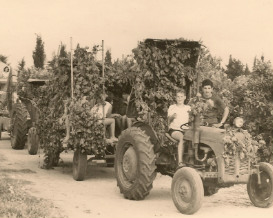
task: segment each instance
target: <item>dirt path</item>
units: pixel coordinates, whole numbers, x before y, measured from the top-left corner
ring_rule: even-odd
[[[43,159],[42,154],[33,156],[27,154],[27,150],[15,150],[11,149],[8,135],[4,133],[3,138],[0,142],[0,172],[8,172],[13,178],[26,180],[31,182],[24,188],[32,195],[53,201],[54,205],[64,211],[64,215],[72,218],[79,217],[83,218],[92,217],[116,217],[120,218],[125,217],[136,218],[159,217],[172,217],[172,218],[186,216],[179,213],[172,202],[171,193],[171,178],[167,176],[158,175],[154,182],[154,187],[148,197],[142,201],[132,201],[124,199],[116,185],[113,168],[100,167],[96,166],[88,166],[86,180],[80,182],[74,181],[72,177],[72,152],[60,154],[65,164],[61,167],[57,167],[53,170],[44,170],[39,167],[42,163]],[[273,214],[273,207],[267,209],[257,208],[253,206],[248,197],[246,190],[246,185],[236,185],[236,186],[219,190],[217,194],[209,197],[205,197],[202,208],[195,214],[191,217],[202,217],[216,218],[223,217],[272,218]]]

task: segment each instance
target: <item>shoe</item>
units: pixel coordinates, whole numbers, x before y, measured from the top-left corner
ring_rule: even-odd
[[[110,140],[113,142],[117,142],[118,140],[119,139],[115,137],[111,137]]]

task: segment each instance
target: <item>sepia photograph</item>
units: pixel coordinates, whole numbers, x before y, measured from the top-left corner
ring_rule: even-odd
[[[0,218],[152,218],[156,217],[165,218],[191,217],[198,218],[273,218],[273,85],[273,0],[267,0],[168,0],[47,0],[0,0],[0,204]]]

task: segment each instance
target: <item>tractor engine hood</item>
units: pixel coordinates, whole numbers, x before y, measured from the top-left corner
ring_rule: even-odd
[[[202,143],[207,145],[210,146],[216,155],[222,154],[224,151],[224,139],[226,131],[225,129],[214,128],[210,127],[200,126],[200,134],[199,143]],[[187,140],[192,141],[193,133],[193,129],[190,129],[185,132],[184,139]]]

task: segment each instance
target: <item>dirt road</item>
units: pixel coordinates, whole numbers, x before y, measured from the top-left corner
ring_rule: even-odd
[[[0,145],[0,172],[8,172],[13,178],[25,180],[30,182],[25,188],[31,195],[43,198],[53,202],[67,217],[79,217],[83,218],[92,217],[106,217],[131,218],[135,217],[140,218],[160,217],[164,218],[171,217],[173,218],[186,216],[179,213],[172,202],[171,193],[171,177],[158,174],[154,182],[153,188],[149,196],[144,201],[132,201],[124,199],[116,185],[113,168],[100,167],[92,165],[88,166],[86,180],[80,182],[74,181],[72,177],[72,159],[73,153],[64,153],[60,155],[65,164],[52,170],[40,169],[43,161],[43,155],[28,155],[27,150],[15,150],[11,149],[10,143],[8,135],[4,132]],[[200,218],[206,217],[213,218],[225,217],[273,218],[273,207],[267,209],[257,208],[253,206],[248,197],[246,190],[246,185],[236,185],[236,186],[222,189],[216,194],[209,197],[205,197],[203,205],[199,211],[191,217]]]

